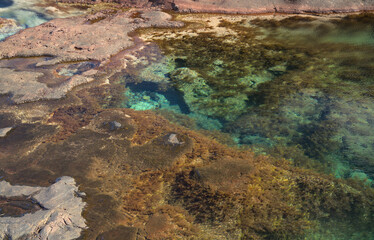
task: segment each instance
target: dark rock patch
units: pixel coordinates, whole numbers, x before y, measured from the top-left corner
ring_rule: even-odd
[[[24,196],[8,197],[0,196],[0,217],[20,217],[24,215],[25,214],[35,212],[43,208],[38,204],[38,203],[29,197]]]
[[[6,8],[12,6],[14,4],[13,0],[2,0],[0,3],[0,8]]]

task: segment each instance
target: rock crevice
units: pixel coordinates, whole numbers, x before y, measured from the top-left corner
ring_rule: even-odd
[[[27,198],[31,199],[33,203],[39,205],[39,210],[33,212],[27,213],[22,216],[14,217],[12,216],[0,217],[0,239],[6,239],[6,237],[13,239],[41,239],[45,240],[70,239],[74,239],[80,236],[82,229],[86,228],[85,221],[81,214],[85,204],[81,199],[82,193],[76,194],[78,189],[73,178],[69,177],[61,177],[54,184],[48,187],[13,186],[9,183],[4,181],[0,182],[0,195],[4,198],[10,199],[16,197],[21,197],[28,196]],[[25,200],[23,204],[28,204]]]

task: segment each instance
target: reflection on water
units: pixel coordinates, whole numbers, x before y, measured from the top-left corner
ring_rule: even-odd
[[[213,122],[217,124],[198,124],[202,128],[219,130],[230,134],[238,145],[248,145],[259,153],[265,153],[290,159],[296,166],[315,168],[342,178],[352,177],[366,180],[369,185],[374,177],[374,101],[374,88],[373,81],[374,59],[373,16],[363,14],[338,20],[330,20],[296,17],[284,19],[280,21],[252,19],[233,24],[222,20],[219,27],[227,27],[226,32],[232,31],[237,34],[220,36],[205,32],[197,35],[180,32],[183,38],[173,37],[157,40],[168,59],[163,65],[158,63],[145,68],[141,75],[156,67],[163,80],[168,82],[169,89],[162,93],[144,83],[133,86],[128,86],[126,107],[142,110],[151,109],[164,109],[188,116],[198,122]],[[167,98],[167,91],[172,92],[175,97],[173,103]]]

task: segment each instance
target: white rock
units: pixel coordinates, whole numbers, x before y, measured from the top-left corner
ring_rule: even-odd
[[[85,204],[80,197],[83,194],[76,194],[78,189],[73,178],[69,177],[62,177],[55,183],[49,187],[13,186],[4,181],[0,182],[0,195],[5,197],[20,196],[25,195],[30,196],[44,208],[34,213],[25,214],[23,217],[0,217],[0,239],[4,239],[6,235],[12,239],[18,239],[22,238],[29,239],[54,240],[66,240],[75,239],[80,236],[82,229],[86,228],[85,221],[81,214]]]
[[[11,127],[7,127],[5,128],[1,128],[0,131],[0,137],[5,137],[8,132],[13,128]]]

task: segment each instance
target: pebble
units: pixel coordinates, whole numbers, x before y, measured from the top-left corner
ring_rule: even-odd
[[[4,128],[1,128],[0,131],[0,137],[5,137],[10,130],[12,130],[13,127],[8,127]]]

